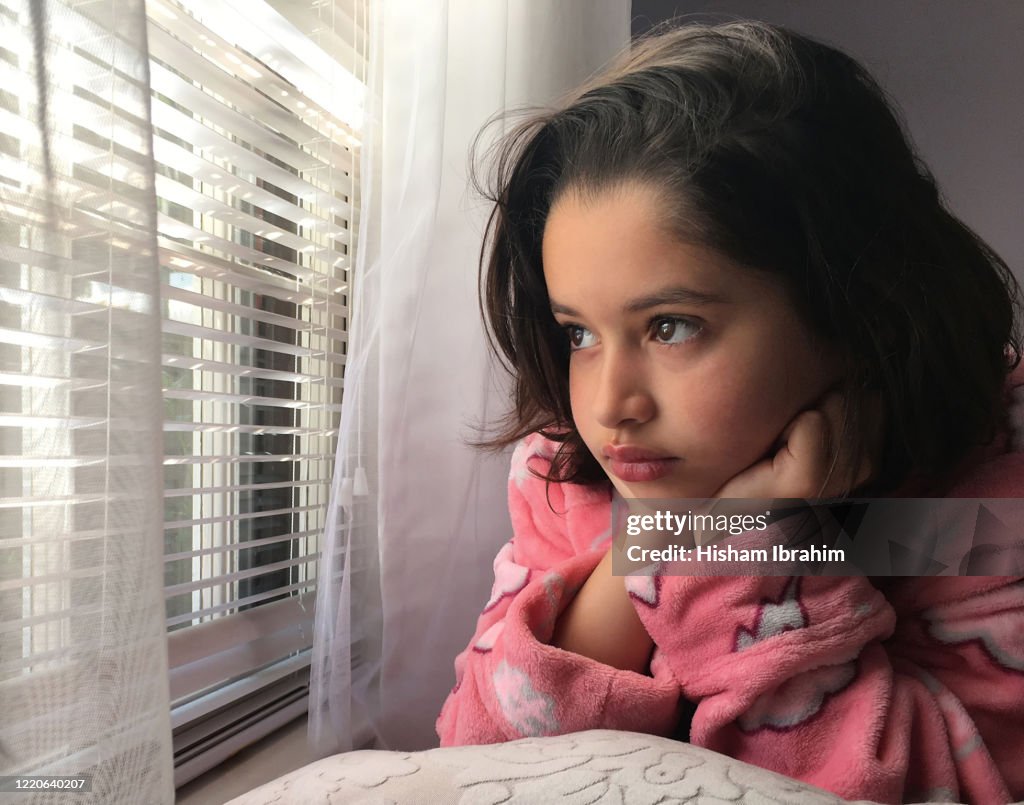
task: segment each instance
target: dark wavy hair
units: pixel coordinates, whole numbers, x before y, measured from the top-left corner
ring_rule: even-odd
[[[659,26],[554,109],[535,110],[501,139],[489,155],[493,173],[486,187],[474,171],[475,188],[493,203],[480,260],[480,304],[492,349],[513,377],[513,405],[496,435],[475,444],[499,450],[536,430],[561,443],[547,480],[590,483],[606,478],[573,425],[568,390],[569,343],[550,312],[540,250],[546,219],[554,203],[570,190],[585,199],[628,182],[649,184],[667,198],[664,219],[682,240],[712,248],[743,267],[775,275],[808,327],[841,354],[845,407],[843,437],[862,445],[867,425],[859,401],[869,392],[882,399],[885,427],[882,459],[870,491],[884,494],[912,478],[939,483],[976,446],[992,441],[1001,423],[1005,377],[1020,359],[1019,286],[1003,260],[945,206],[932,175],[917,155],[884,91],[859,63],[834,48],[779,26],[746,21],[714,25]]]

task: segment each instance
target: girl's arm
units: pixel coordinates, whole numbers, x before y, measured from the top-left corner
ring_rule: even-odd
[[[612,553],[609,549],[558,620],[551,644],[565,650],[617,668],[646,674],[654,644],[636,613],[628,594],[623,576],[612,576]]]
[[[609,539],[610,502],[606,491],[565,484],[546,485],[529,470],[545,471],[549,465],[553,445],[536,435],[519,444],[513,457],[509,486],[509,502],[515,537],[499,553],[494,563],[495,583],[469,646],[455,659],[456,683],[444,704],[436,726],[442,745],[478,744],[604,728],[668,735],[679,722],[679,686],[657,654],[651,658],[650,675],[610,665],[552,644],[556,623],[601,563]],[[555,512],[548,506],[548,491]]]
[[[887,802],[933,800],[1005,803],[1024,796],[1024,772],[1019,763],[1024,744],[1024,587],[1019,579],[941,578],[891,581],[919,585],[910,598],[923,602],[922,589],[943,599],[914,614],[902,604],[899,618],[891,602],[865,578],[791,577],[665,577],[633,580],[637,611],[686,697],[697,704],[689,738],[694,743],[822,787],[848,798]]]

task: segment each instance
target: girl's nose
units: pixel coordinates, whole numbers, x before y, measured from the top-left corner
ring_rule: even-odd
[[[640,356],[621,350],[607,349],[598,377],[598,385],[594,395],[594,416],[601,426],[613,431],[628,423],[640,424],[647,421],[654,415],[655,407]]]

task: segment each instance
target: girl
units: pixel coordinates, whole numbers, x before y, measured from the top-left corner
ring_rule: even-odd
[[[1014,452],[1007,412],[1018,384],[1017,286],[1005,263],[944,207],[931,174],[916,157],[877,83],[849,56],[784,29],[749,22],[678,28],[649,37],[557,109],[520,125],[502,145],[482,290],[490,332],[514,377],[515,407],[494,447],[515,443],[509,487],[514,536],[494,560],[495,584],[469,646],[456,660],[456,683],[436,723],[443,744],[487,743],[603,727],[672,735],[852,797],[888,802],[928,799],[1006,802],[1024,795],[1024,582],[1018,577],[887,578],[614,576],[610,566],[610,502],[613,491],[625,498],[774,498],[870,496],[1018,497],[1024,495],[1024,453]]]

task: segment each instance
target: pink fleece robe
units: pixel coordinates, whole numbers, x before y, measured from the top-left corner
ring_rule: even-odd
[[[550,508],[544,482],[530,471],[546,472],[556,446],[535,433],[518,444],[512,459],[508,498],[515,535],[494,560],[495,583],[468,648],[455,659],[456,683],[436,723],[442,745],[482,744],[601,728],[671,735],[685,710],[692,711],[690,742],[819,786],[847,798],[885,802],[951,800],[991,804],[1024,799],[1024,577],[933,577],[929,578],[636,576],[624,579],[640,618],[655,643],[648,675],[618,669],[549,645],[556,620],[610,546],[610,487],[550,484]],[[1012,434],[1004,434],[947,493],[949,497],[1024,497],[1024,453]],[[1010,388],[1024,404],[1024,372],[1017,371]]]

